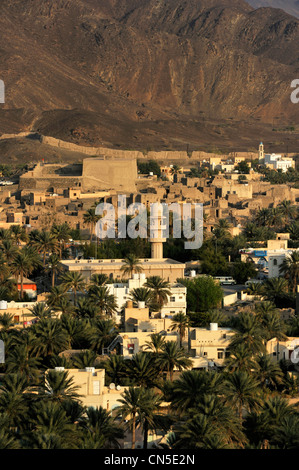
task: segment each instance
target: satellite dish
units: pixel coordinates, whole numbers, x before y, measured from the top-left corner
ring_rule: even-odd
[[[113,383],[111,383],[109,387],[111,389],[109,390],[114,390],[115,388],[115,384]]]

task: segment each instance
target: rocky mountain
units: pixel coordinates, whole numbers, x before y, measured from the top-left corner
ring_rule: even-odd
[[[299,0],[247,0],[249,4],[255,8],[266,7],[279,8],[284,10],[290,14],[298,18],[299,18]]]
[[[252,146],[267,132],[270,140],[273,122],[282,127],[298,121],[299,107],[290,102],[290,82],[299,76],[299,21],[281,10],[266,8],[256,10],[242,0],[2,0],[2,13],[0,19],[0,54],[2,77],[6,86],[6,103],[0,107],[0,133],[34,129],[44,134],[87,145],[107,145],[125,147],[184,147],[188,144],[195,146],[240,144],[242,148]],[[259,133],[253,143],[239,131],[245,123],[251,130],[249,136]],[[273,141],[282,140],[283,136],[274,135]]]

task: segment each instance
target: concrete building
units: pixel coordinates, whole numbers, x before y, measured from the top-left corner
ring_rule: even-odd
[[[143,287],[147,280],[144,273],[136,274],[133,274],[133,278],[128,280],[128,282],[117,283],[111,284],[107,284],[107,288],[109,289],[109,293],[115,296],[119,311],[123,308],[126,303],[131,300],[131,293],[133,289],[139,288]],[[166,314],[174,315],[180,312],[186,313],[186,297],[187,291],[186,287],[179,283],[171,283],[169,289],[171,293],[167,298],[169,300],[163,306],[161,310],[161,315],[168,315]]]
[[[241,261],[245,262],[250,261],[254,262],[260,273],[262,277],[269,278],[273,278],[281,276],[280,268],[284,260],[291,255],[294,251],[298,251],[298,249],[294,249],[288,248],[288,239],[278,239],[276,240],[267,240],[267,248],[251,248],[245,249],[240,251],[241,255]]]
[[[271,339],[267,344],[267,352],[272,358],[275,362],[279,362],[281,360],[292,360],[292,356],[295,350],[299,348],[299,337],[288,337],[286,341],[280,341],[275,338]],[[299,354],[298,357],[299,359]]]
[[[228,353],[227,349],[235,333],[234,329],[219,327],[217,323],[211,323],[208,328],[195,328],[190,330],[189,340],[190,348],[190,354],[194,364],[194,368],[201,367],[204,363],[203,359],[212,364],[210,365],[222,366],[226,357],[228,357]]]
[[[84,260],[64,260],[60,262],[65,271],[75,271],[80,272],[85,281],[90,281],[92,274],[106,274],[109,278],[118,279],[123,279],[123,272],[120,270],[124,263],[124,259],[110,259],[88,260]],[[184,274],[185,264],[179,262],[171,259],[167,259],[140,259],[141,266],[146,277],[153,276],[159,276],[169,282],[175,282],[179,278],[183,278]]]
[[[135,354],[143,351],[147,351],[147,343],[151,341],[151,335],[154,333],[158,333],[159,331],[140,331],[136,332],[123,332],[119,334],[107,349],[106,352],[109,353],[115,349],[118,344],[120,345],[120,352],[124,357],[126,359],[131,358]],[[178,335],[174,332],[165,332],[165,340],[178,342],[179,340]]]
[[[120,406],[119,400],[126,387],[122,387],[111,383],[109,387],[105,386],[105,369],[96,369],[93,367],[87,367],[84,369],[64,369],[64,367],[56,367],[54,370],[58,372],[67,371],[70,377],[74,381],[74,386],[78,387],[77,393],[82,396],[79,398],[84,406],[97,408],[101,407],[108,411],[112,412],[117,406]]]
[[[270,154],[266,154],[264,151],[264,146],[262,142],[259,147],[259,164],[262,164],[273,170],[282,170],[280,171],[285,172],[290,168],[295,168],[295,162],[292,158],[288,157],[284,157],[280,154],[276,154],[274,153]]]

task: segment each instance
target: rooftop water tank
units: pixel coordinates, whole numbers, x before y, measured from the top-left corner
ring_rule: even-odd
[[[139,274],[140,281],[141,280],[147,279],[146,278],[146,277],[145,273],[143,273]]]
[[[218,323],[210,323],[210,330],[213,331],[217,331],[218,329]]]
[[[135,273],[134,273],[132,278],[134,279],[132,280],[138,280],[139,278],[139,274]]]
[[[143,301],[139,301],[138,304],[138,308],[143,309],[145,308],[145,302]]]
[[[8,308],[7,301],[3,300],[1,300],[0,303],[0,310],[6,310]]]
[[[190,275],[191,277],[195,277],[196,275],[196,271],[195,270],[191,270]]]

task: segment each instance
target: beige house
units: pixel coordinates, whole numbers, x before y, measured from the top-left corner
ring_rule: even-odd
[[[77,393],[81,395],[80,399],[82,402],[83,406],[96,408],[101,407],[108,411],[111,411],[121,404],[118,401],[126,388],[111,383],[109,387],[105,386],[105,369],[96,369],[93,367],[87,367],[84,369],[64,369],[64,367],[56,367],[54,370],[58,372],[66,370],[69,374],[69,377],[73,379],[74,385],[79,387]]]
[[[80,272],[84,280],[88,281],[93,274],[105,274],[109,277],[115,279],[122,279],[124,276],[121,268],[125,261],[121,259],[109,259],[87,260],[82,259],[80,260],[63,260],[61,263],[65,271]],[[185,264],[179,262],[171,259],[164,259],[140,259],[141,266],[146,277],[153,276],[159,276],[169,282],[175,282],[179,278],[183,278],[184,274]]]
[[[211,323],[209,328],[197,328],[191,329],[189,338],[190,348],[190,354],[194,364],[194,368],[203,367],[204,360],[211,364],[209,365],[223,366],[224,361],[228,354],[227,349],[235,333],[234,329],[219,327],[217,323]]]
[[[109,353],[114,350],[117,345],[120,344],[120,354],[124,356],[126,359],[130,358],[135,354],[147,350],[147,342],[151,342],[151,334],[156,333],[163,331],[164,330],[156,331],[154,330],[145,332],[144,331],[132,332],[123,332],[119,334],[107,349],[106,352]],[[165,340],[178,342],[179,340],[178,336],[176,332],[165,332]]]

